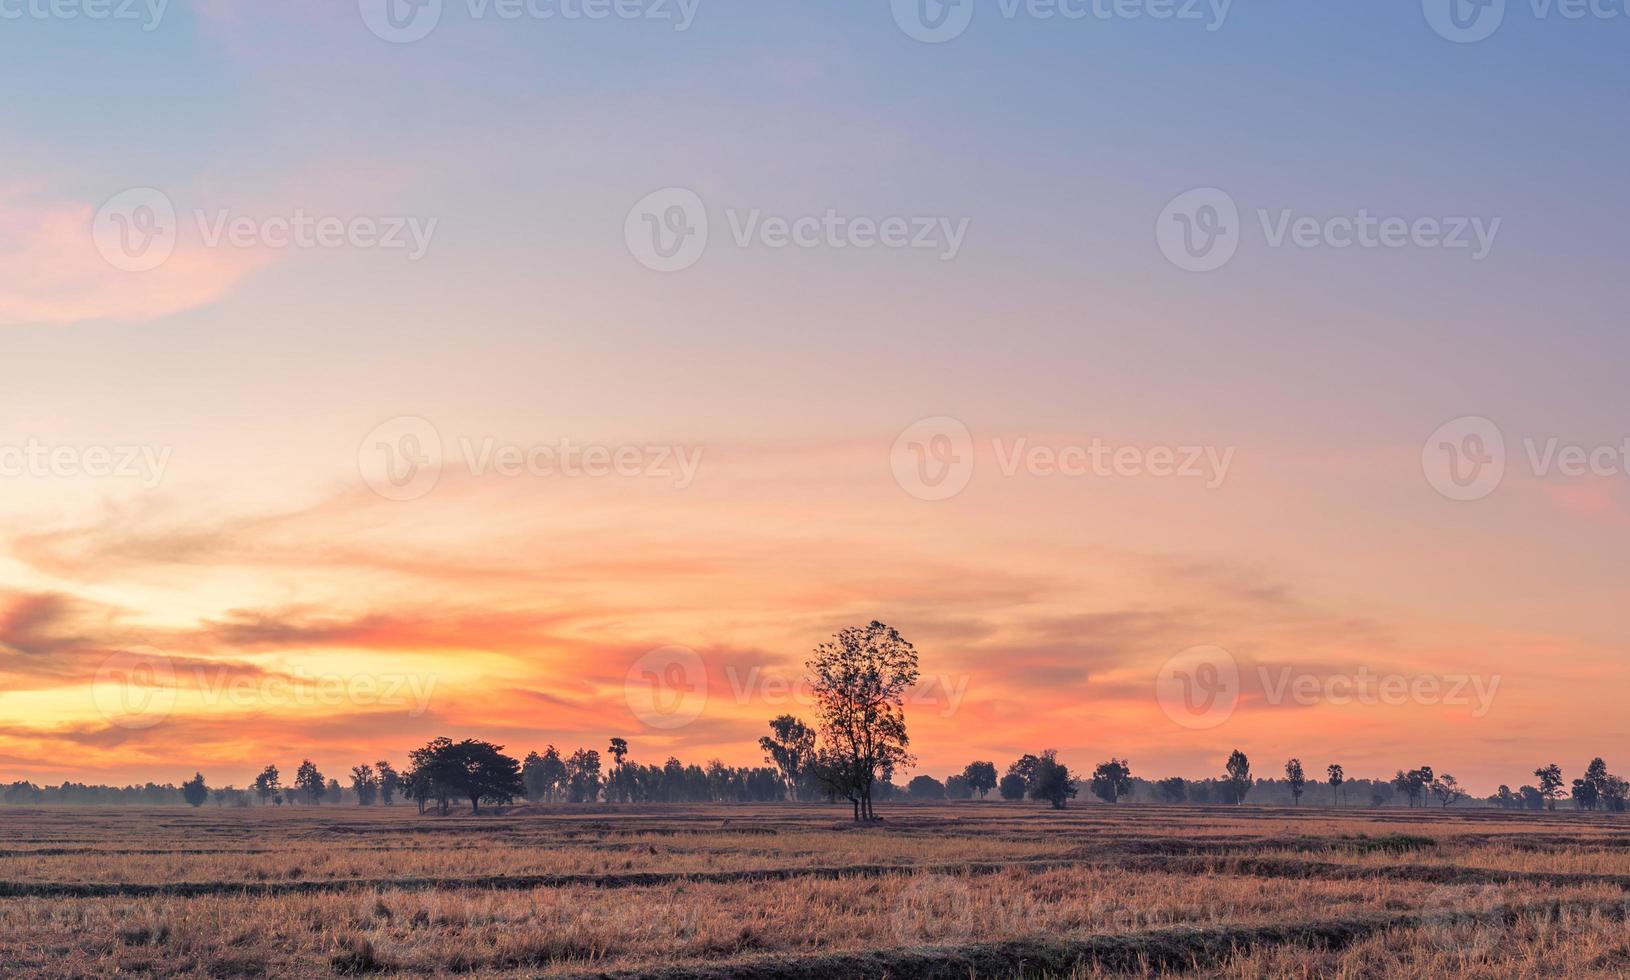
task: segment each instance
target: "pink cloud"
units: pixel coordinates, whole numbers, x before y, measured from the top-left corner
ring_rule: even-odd
[[[249,272],[270,260],[263,252],[230,248],[210,249],[183,236],[164,265],[146,272],[127,272],[113,267],[99,252],[92,234],[93,206],[83,202],[43,201],[12,189],[0,188],[0,325],[32,323],[70,323],[99,319],[147,321],[211,303],[225,295]]]
[[[1616,486],[1609,481],[1603,480],[1588,484],[1548,484],[1543,490],[1551,503],[1567,513],[1597,522],[1616,525],[1630,524],[1630,514],[1621,495],[1616,492]]]

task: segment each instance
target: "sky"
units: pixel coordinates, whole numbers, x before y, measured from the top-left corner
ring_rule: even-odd
[[[1621,3],[1302,4],[1080,0],[771,4],[710,0],[0,1],[0,364],[0,779],[245,783],[267,762],[342,771],[445,735],[493,739],[517,753],[630,741],[633,759],[757,764],[767,718],[813,714],[801,664],[834,631],[881,619],[916,644],[923,671],[906,711],[920,773],[1054,748],[1074,766],[1124,756],[1138,775],[1216,776],[1233,747],[1269,776],[1290,757],[1368,777],[1428,764],[1482,793],[1621,750],[1630,420],[1623,406],[1624,331],[1630,11]]]

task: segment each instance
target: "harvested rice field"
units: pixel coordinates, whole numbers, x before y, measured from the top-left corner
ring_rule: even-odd
[[[816,806],[520,807],[480,817],[419,815],[412,807],[135,809],[6,809],[0,812],[0,959],[10,977],[174,976],[785,977],[1452,976],[1620,976],[1630,969],[1630,833],[1614,815],[1483,811],[1078,806],[1062,811],[1022,804],[891,805],[877,825],[854,826],[844,808]]]

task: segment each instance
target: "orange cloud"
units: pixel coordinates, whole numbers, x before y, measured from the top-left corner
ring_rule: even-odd
[[[630,739],[637,758],[755,763],[766,719],[785,712],[814,717],[799,683],[808,651],[838,628],[877,617],[899,628],[920,648],[926,693],[906,709],[921,768],[942,775],[977,757],[999,761],[1054,745],[1075,765],[1130,755],[1140,773],[1208,774],[1227,750],[1339,758],[1354,774],[1390,772],[1424,745],[1465,780],[1509,780],[1516,760],[1485,751],[1488,738],[1514,738],[1508,754],[1566,752],[1587,736],[1549,734],[1542,705],[1571,696],[1589,719],[1610,700],[1610,685],[1581,686],[1530,665],[1606,663],[1586,643],[1564,636],[1528,635],[1318,595],[1243,563],[1109,549],[1060,521],[1056,537],[946,546],[940,510],[904,509],[901,521],[854,502],[845,454],[820,447],[819,485],[788,454],[720,454],[723,484],[753,486],[750,497],[716,492],[705,482],[682,494],[633,483],[447,480],[431,496],[404,506],[354,489],[276,513],[208,514],[174,496],[130,504],[85,523],[22,524],[4,547],[23,574],[17,596],[0,603],[0,669],[39,700],[0,694],[0,755],[25,775],[82,766],[165,779],[164,731],[187,741],[190,759],[221,781],[247,779],[273,744],[337,770],[446,732],[494,739],[524,751],[551,743],[599,748],[613,734]],[[98,717],[90,700],[95,654],[138,634],[204,680],[180,682],[175,713],[157,729],[131,734]],[[1485,716],[1454,705],[1407,704],[1370,708],[1270,699],[1284,670],[1321,685],[1342,674],[1500,674],[1497,700]],[[211,683],[279,681],[314,674],[408,674],[436,680],[423,715],[367,704],[305,706],[211,699]],[[1172,723],[1155,697],[1154,679],[1173,653],[1207,643],[1230,649],[1242,668],[1241,703],[1223,727],[1195,732]],[[706,671],[706,706],[694,722],[674,730],[647,726],[624,693],[631,670],[646,652],[672,644],[694,649]],[[821,497],[823,524],[813,534],[806,518],[812,497]],[[12,709],[30,702],[47,709],[37,716]]]

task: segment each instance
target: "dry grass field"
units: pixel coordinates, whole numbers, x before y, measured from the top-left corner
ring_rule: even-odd
[[[115,976],[592,976],[829,978],[1199,976],[1477,977],[1622,976],[1630,972],[1630,823],[1599,814],[1511,814],[1481,811],[1076,806],[1062,812],[1019,804],[892,805],[878,826],[852,827],[842,806],[519,807],[481,818],[420,816],[411,808],[0,809],[0,972],[8,977]]]

